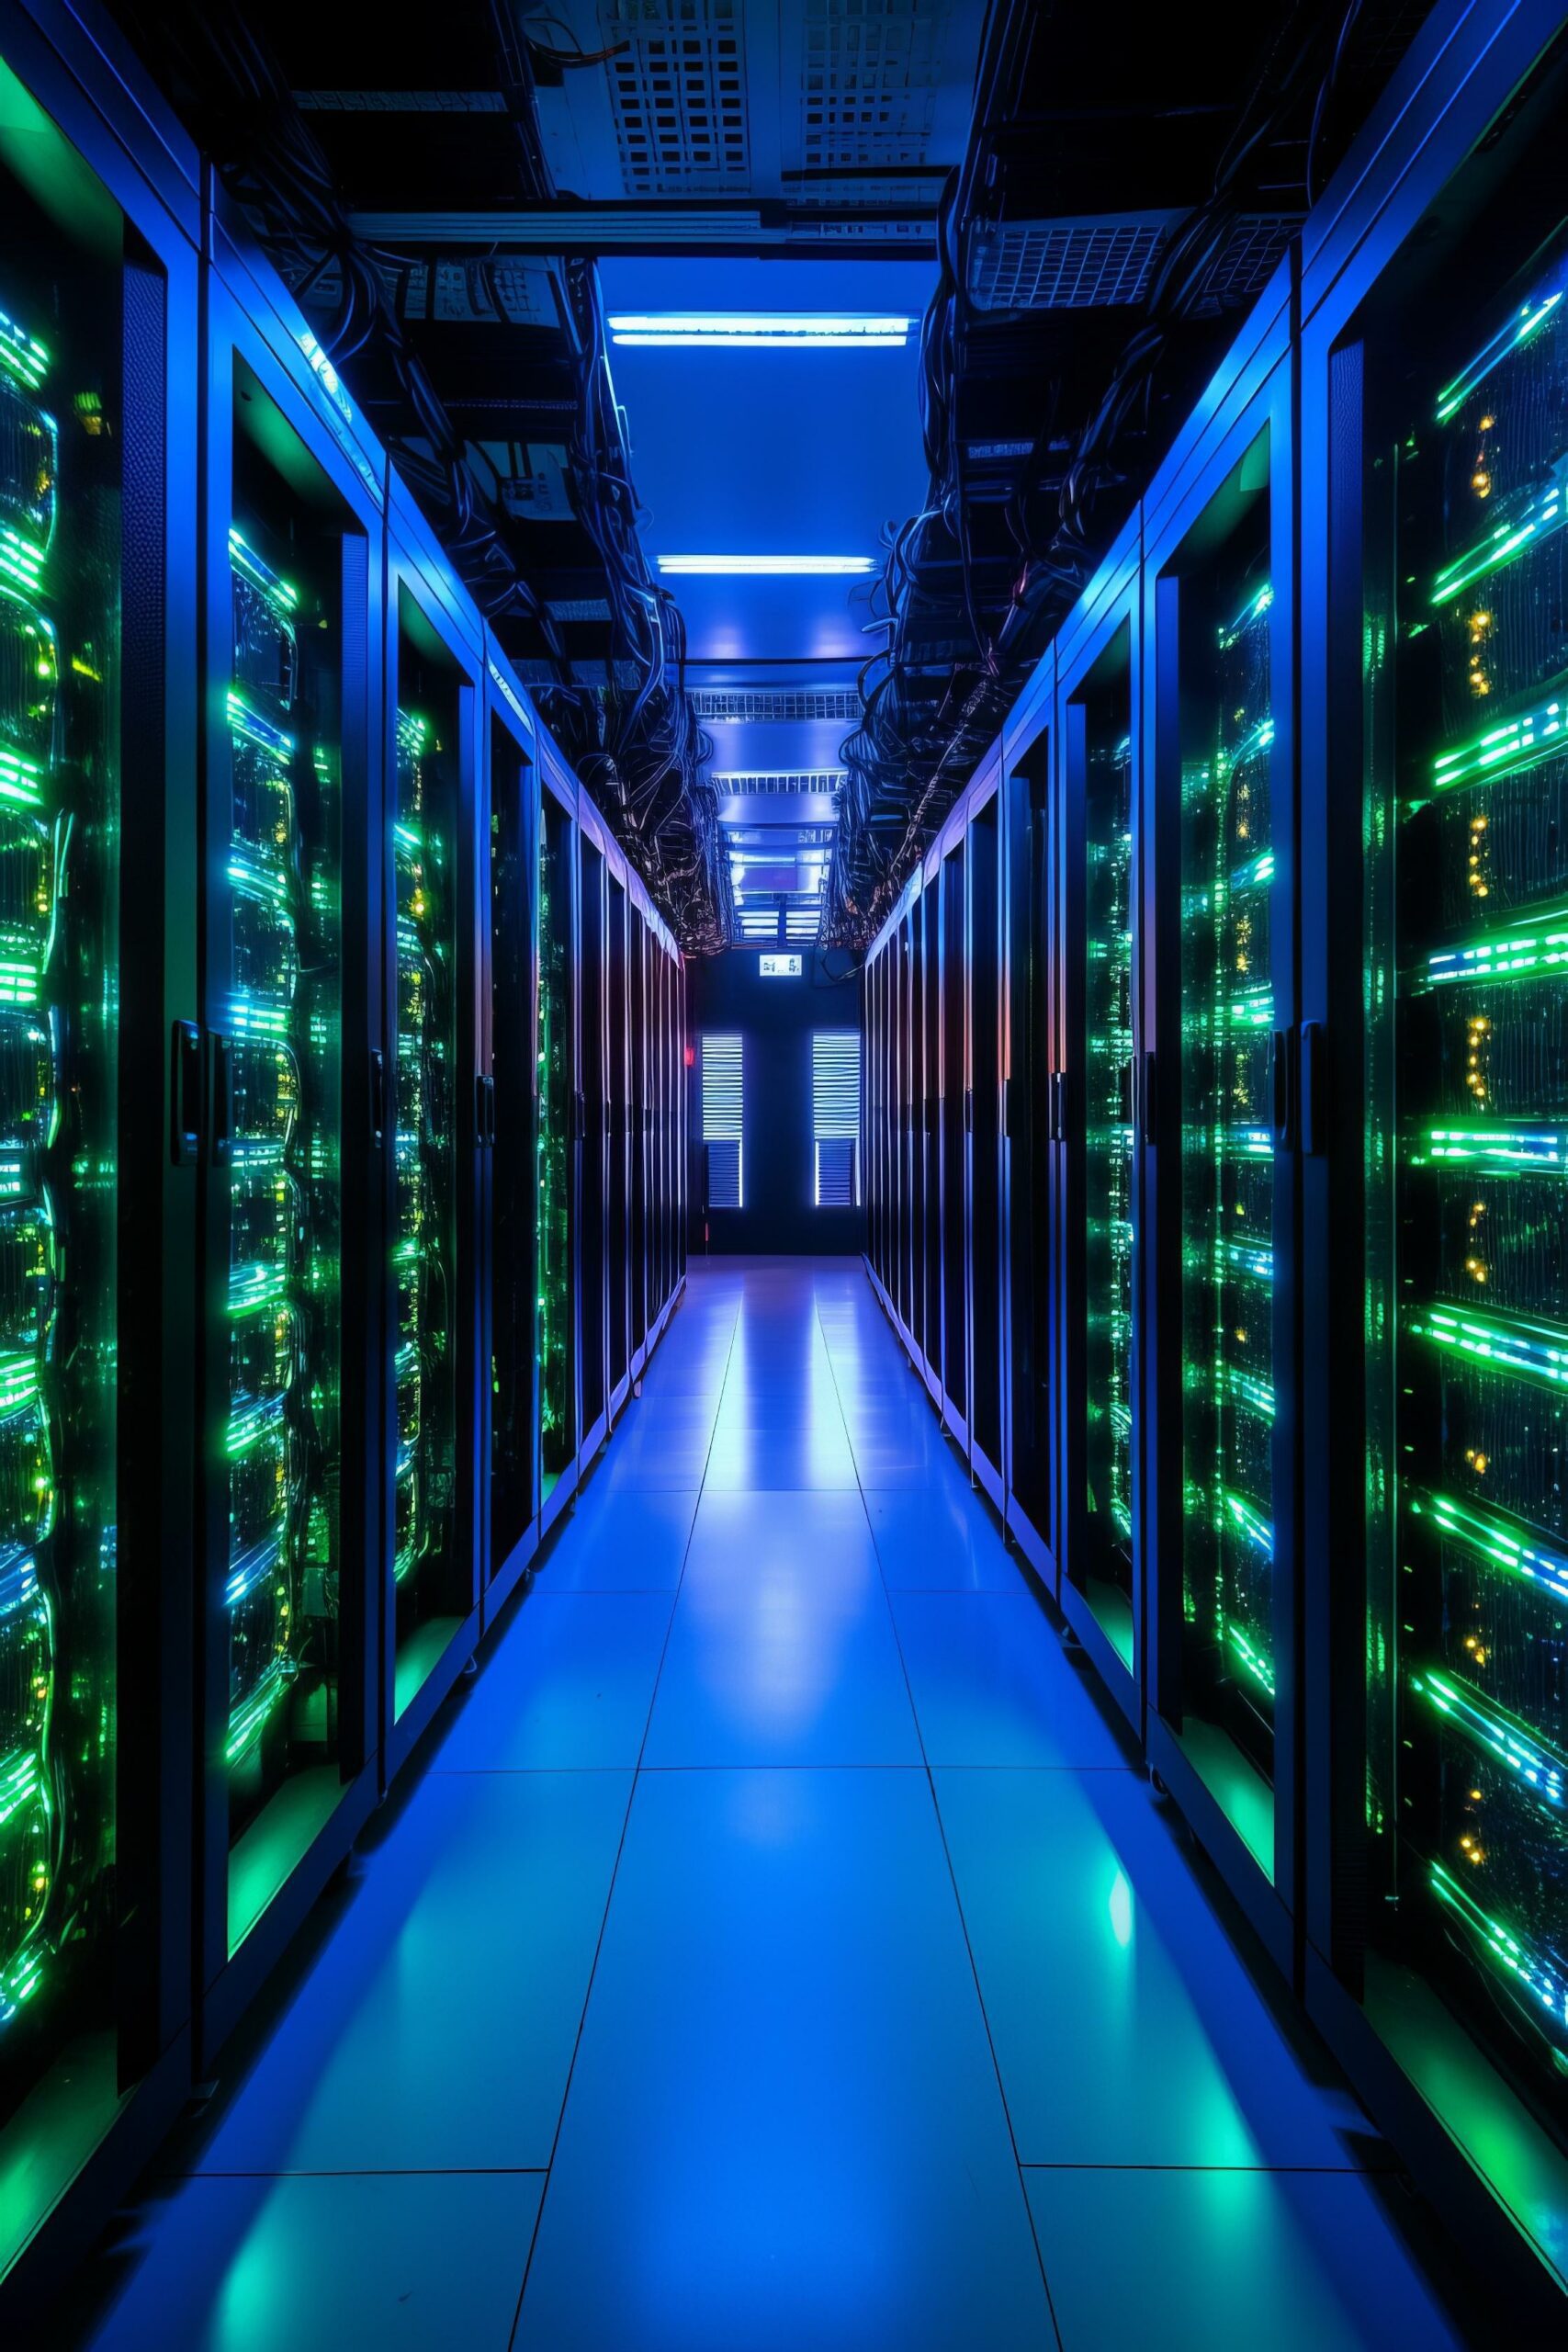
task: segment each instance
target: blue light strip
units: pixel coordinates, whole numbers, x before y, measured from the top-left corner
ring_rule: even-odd
[[[673,312],[612,314],[607,322],[613,343],[628,347],[830,350],[907,349],[915,322],[906,316],[862,313]]]
[[[876,560],[870,556],[770,554],[671,554],[657,557],[660,571],[670,576],[865,576],[877,570]]]

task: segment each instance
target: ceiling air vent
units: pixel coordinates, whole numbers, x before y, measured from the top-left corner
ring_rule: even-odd
[[[808,171],[909,167],[925,163],[953,0],[807,0],[802,28],[803,162]]]
[[[840,791],[846,774],[843,770],[816,770],[777,773],[748,772],[710,772],[707,782],[728,797],[774,794],[801,795],[836,795]]]
[[[741,50],[739,0],[605,0],[599,16],[606,44],[624,43],[608,61],[608,75],[623,177],[626,195],[682,195],[748,185],[750,164]]]
[[[698,688],[690,695],[695,718],[706,723],[820,720],[857,724],[862,715],[861,698],[855,687],[812,689],[751,689]]]
[[[978,310],[1006,311],[1093,308],[1138,303],[1144,299],[1160,247],[1179,212],[979,224],[971,236],[968,256],[968,292]]]

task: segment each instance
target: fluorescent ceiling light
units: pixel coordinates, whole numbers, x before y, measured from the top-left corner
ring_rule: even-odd
[[[613,314],[607,322],[614,343],[625,346],[718,349],[906,349],[914,322],[907,317],[879,314],[677,312]]]
[[[817,555],[778,555],[683,554],[658,556],[660,571],[671,576],[726,575],[743,576],[865,575],[876,569],[876,560],[869,556]]]

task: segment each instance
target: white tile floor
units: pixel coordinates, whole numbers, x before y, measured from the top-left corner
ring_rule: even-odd
[[[99,2265],[92,2342],[107,2351],[349,2352],[378,2345],[525,2352],[1158,2352],[1437,2347],[1456,2340],[1384,2214],[1398,2184],[1363,2169],[1366,2125],[1342,2089],[1309,2079],[1225,1938],[1175,1839],[972,1492],[858,1270],[845,1261],[699,1265],[636,1404],[405,1806],[376,1847],[271,2036]]]

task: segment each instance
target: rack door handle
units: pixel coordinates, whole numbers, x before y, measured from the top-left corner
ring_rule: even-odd
[[[202,1071],[201,1033],[197,1023],[180,1021],[173,1024],[171,1037],[170,1089],[170,1144],[172,1163],[176,1166],[193,1166],[199,1160],[201,1146],[201,1091]]]

